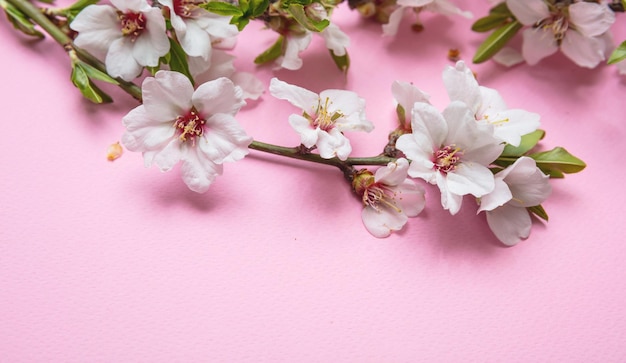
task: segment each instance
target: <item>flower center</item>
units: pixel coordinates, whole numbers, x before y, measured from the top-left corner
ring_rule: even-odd
[[[182,142],[186,142],[190,138],[192,145],[195,145],[195,138],[201,136],[204,131],[204,126],[206,122],[201,115],[200,116],[194,108],[186,114],[182,116],[178,116],[175,120],[174,124],[179,134],[179,140]]]
[[[193,13],[198,7],[194,0],[173,0],[173,5],[174,9],[173,9],[176,14],[181,17],[188,18],[192,17]]]
[[[368,186],[363,194],[362,198],[364,205],[368,205],[375,209],[376,211],[380,211],[381,206],[387,206],[399,213],[403,211],[394,203],[395,199],[396,193],[387,186],[381,183],[374,183]]]
[[[144,14],[142,13],[126,12],[128,13],[122,13],[118,15],[121,25],[121,29],[123,36],[129,36],[133,42],[142,32],[146,26],[146,19]]]
[[[434,153],[434,168],[439,171],[443,173],[447,173],[455,170],[457,166],[460,161],[463,154],[457,146],[453,144],[439,149],[438,151]]]
[[[562,41],[566,33],[570,26],[568,18],[566,11],[568,5],[561,3],[557,3],[551,10],[551,16],[547,18],[541,20],[537,22],[534,26],[535,28],[539,28],[545,31],[552,31],[553,34],[558,43]]]
[[[332,104],[327,96],[322,106],[321,100],[318,101],[318,106],[315,118],[313,118],[307,115],[311,123],[311,126],[315,128],[319,127],[321,129],[325,131],[329,131],[334,127],[335,121],[339,118],[345,116],[339,111],[335,111],[331,113],[328,109],[329,105]]]

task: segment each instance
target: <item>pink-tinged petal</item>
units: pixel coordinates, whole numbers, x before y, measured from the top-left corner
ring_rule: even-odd
[[[287,100],[293,105],[297,107],[311,115],[317,110],[319,99],[318,94],[298,86],[289,84],[276,78],[271,78],[269,90],[271,95],[279,99]]]
[[[255,100],[259,98],[265,91],[265,87],[262,81],[253,74],[245,72],[234,72],[230,77],[234,84],[242,89],[244,99],[250,99]]]
[[[396,194],[395,199],[396,203],[408,217],[415,217],[425,208],[425,191],[423,186],[415,184],[414,180],[406,179],[394,189]]]
[[[397,33],[400,24],[403,18],[404,14],[404,10],[408,8],[399,6],[389,15],[388,23],[382,25],[383,36],[395,36]]]
[[[464,195],[471,194],[476,197],[481,197],[493,191],[495,187],[494,175],[491,172],[487,167],[476,163],[460,163],[454,171],[447,174],[447,186],[451,193],[459,195]]]
[[[449,211],[452,216],[458,213],[462,205],[463,196],[450,192],[447,179],[442,173],[436,172],[436,183],[440,190],[441,196],[441,204],[444,209]]]
[[[238,123],[233,116],[221,113],[212,115],[206,122],[206,127],[202,137],[198,138],[197,145],[207,157],[211,161],[218,164],[240,160],[249,153],[248,146],[252,140]]]
[[[506,3],[508,7],[518,21],[527,26],[531,26],[539,21],[550,17],[550,12],[548,7],[544,0],[507,0]]]
[[[321,130],[318,134],[318,140],[316,144],[321,158],[328,159],[335,157],[335,156],[341,160],[346,160],[351,152],[352,150],[349,140],[337,129],[332,129],[328,132]]]
[[[350,116],[353,114],[359,114],[362,110],[361,104],[358,96],[355,92],[344,90],[331,89],[322,91],[319,95],[319,98],[321,106],[326,106],[328,111],[332,114],[333,113],[338,112],[346,116]]]
[[[196,149],[194,150],[190,150],[182,164],[181,169],[182,178],[190,190],[199,193],[205,193],[217,176],[222,174],[223,166],[214,163],[209,160]]]
[[[121,32],[119,19],[116,10],[112,7],[108,5],[90,5],[80,12],[72,22],[69,27],[79,33],[75,39],[74,44],[79,47],[98,54],[104,56],[110,46],[115,40],[123,37]]]
[[[149,11],[151,7],[146,0],[110,0],[111,4],[123,12],[131,11],[134,12],[144,12]]]
[[[130,125],[129,124],[127,132],[123,134],[121,142],[129,151],[137,151],[158,150],[164,147],[170,140],[175,139],[175,128],[168,124],[162,123],[160,124],[140,126]],[[141,116],[141,112],[137,112],[136,109],[130,112],[124,119],[124,123],[132,123],[133,120]]]
[[[193,19],[186,20],[186,30],[184,33],[178,32],[177,33],[181,46],[185,52],[187,54],[192,57],[200,57],[206,60],[210,57],[212,48],[210,35],[203,29],[197,25]]]
[[[233,38],[237,36],[239,32],[237,28],[234,24],[230,24],[230,18],[232,17],[219,15],[202,9],[199,13],[199,15],[193,19],[202,29],[210,35],[212,39],[216,40]]]
[[[448,16],[454,16],[458,15],[469,19],[473,18],[473,14],[469,11],[464,11],[459,8],[448,0],[436,0],[431,3],[425,6],[426,10]]]
[[[513,196],[507,184],[502,179],[496,177],[494,190],[490,193],[480,198],[480,206],[478,212],[486,211],[490,211],[494,209],[503,205],[511,200]]]
[[[432,159],[434,150],[433,151],[432,145],[424,135],[418,134],[404,134],[396,141],[396,147],[404,153],[411,161],[408,172],[411,177],[417,178],[421,178],[432,184],[435,184],[435,172],[433,168],[434,166]]]
[[[406,223],[408,218],[405,214],[397,211],[389,206],[381,205],[378,210],[370,206],[365,206],[362,212],[362,218],[365,228],[374,236],[380,238],[388,237],[392,231],[396,231],[401,230]]]
[[[142,85],[143,102],[147,112],[152,119],[163,121],[174,121],[177,117],[185,114],[191,109],[192,105],[191,99],[193,94],[193,86],[187,77],[178,72],[168,71],[158,71],[154,77],[149,77],[145,79]]]
[[[397,3],[398,5],[406,7],[422,7],[432,3],[437,0],[398,0]]]
[[[344,56],[346,53],[346,49],[350,44],[350,39],[335,23],[331,23],[319,34],[325,39],[326,48],[333,51],[336,56]]]
[[[410,117],[411,112],[413,105],[417,102],[429,103],[430,95],[424,92],[415,86],[411,83],[398,81],[394,81],[392,84],[392,94],[397,103],[405,110],[406,117]]]
[[[510,47],[504,47],[491,58],[497,63],[502,65],[506,67],[510,67],[519,64],[525,61],[521,53],[515,49]]]
[[[157,151],[153,158],[153,162],[158,166],[160,170],[164,172],[168,171],[181,160],[183,153],[181,148],[184,147],[178,139],[174,138],[161,149]]]
[[[297,70],[301,68],[303,63],[302,59],[299,57],[299,53],[307,48],[311,42],[312,36],[309,32],[307,34],[300,36],[287,36],[284,40],[286,44],[285,49],[283,56],[278,58],[276,61],[279,66],[280,67],[291,70]]]
[[[319,137],[320,130],[312,128],[309,120],[304,117],[300,115],[293,114],[289,116],[289,122],[293,129],[299,134],[301,138],[301,142],[305,147],[310,148],[314,146],[317,142]]]
[[[564,54],[578,65],[582,67],[593,68],[605,59],[604,50],[604,43],[602,39],[598,37],[586,37],[574,30],[568,30],[561,44],[561,49]]]
[[[558,52],[558,46],[553,34],[551,31],[545,31],[539,28],[536,29],[530,28],[523,31],[523,39],[522,54],[524,58],[529,65],[534,65],[544,58]]]
[[[518,207],[527,207],[539,205],[550,196],[552,189],[549,181],[549,177],[542,172],[537,168],[536,163],[531,157],[520,157],[516,162],[499,173],[496,176],[503,179],[508,185],[513,195],[513,200],[509,203]]]
[[[402,184],[407,177],[407,172],[409,167],[409,163],[407,159],[403,158],[400,158],[393,162],[388,163],[386,167],[382,167],[377,170],[375,174],[375,182],[382,183],[389,186],[396,186]]]
[[[243,92],[240,88],[235,86],[230,79],[223,77],[212,81],[207,82],[199,86],[193,94],[192,99],[193,104],[200,113],[205,117],[210,117],[208,116],[222,113],[234,116],[245,103],[243,100]]]
[[[523,110],[517,109],[513,109],[511,110],[501,111],[493,114],[489,114],[487,119],[494,127],[494,136],[503,141],[514,146],[519,146],[522,136],[532,132],[538,129],[540,125],[540,115]]]
[[[145,33],[140,36],[141,39],[146,36],[149,38],[153,54],[159,57],[163,56],[169,52],[170,44],[166,32],[165,20],[160,9],[154,8],[150,8],[150,10],[145,12],[147,23]]]
[[[532,224],[530,216],[528,212],[525,208],[520,208],[505,204],[504,206],[497,208],[492,211],[488,211],[486,215],[488,224],[495,236],[503,243],[508,246],[512,246],[529,236]]]
[[[105,62],[107,70],[107,73],[113,77],[119,77],[127,81],[131,81],[135,78],[139,76],[143,68],[135,59],[133,56],[133,43],[128,38],[119,38],[112,43],[106,56]]]
[[[204,60],[200,57],[191,57],[190,60],[189,65],[195,80],[199,84],[222,77],[233,78],[231,77],[235,72],[234,64],[235,56],[232,55],[224,51],[216,49],[212,49],[210,59],[208,60]],[[233,80],[236,85],[238,83]]]
[[[433,106],[426,103],[418,102],[414,104],[412,111],[412,123],[411,123],[413,134],[422,134],[430,141],[430,145],[436,148],[440,147],[443,143],[448,133],[448,125],[442,114]]]
[[[458,61],[455,66],[456,67],[447,66],[443,73],[443,81],[449,97],[451,101],[462,101],[472,110],[474,114],[477,113],[480,106],[481,96],[478,83],[476,80],[474,75],[467,65],[462,61]]]
[[[608,31],[611,26],[615,21],[615,13],[605,4],[601,4],[589,2],[577,2],[569,6],[569,18],[575,29],[585,36],[590,37],[598,36]]]

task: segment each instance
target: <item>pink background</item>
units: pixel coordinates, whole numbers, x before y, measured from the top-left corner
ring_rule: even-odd
[[[0,362],[91,362],[284,361],[313,362],[488,361],[617,362],[626,360],[626,225],[624,217],[625,144],[624,95],[626,80],[608,65],[594,70],[579,69],[559,54],[534,67],[522,65],[508,70],[491,62],[475,66],[480,84],[498,89],[510,106],[541,113],[545,147],[563,146],[589,163],[585,172],[552,182],[554,194],[544,205],[551,218],[549,224],[535,223],[530,239],[510,249],[498,244],[470,198],[454,218],[440,208],[437,189],[427,187],[427,209],[401,232],[383,240],[371,237],[360,222],[360,205],[336,169],[253,152],[241,162],[228,165],[206,195],[189,192],[176,171],[165,173],[143,167],[141,155],[128,152],[112,164],[105,159],[107,146],[121,138],[121,117],[138,104],[114,87],[104,86],[117,100],[113,105],[97,106],[85,101],[69,82],[70,64],[62,49],[49,39],[38,43],[15,32],[5,20],[0,21],[0,73],[2,97],[0,160]],[[448,101],[441,79],[448,49],[457,47],[468,61],[484,35],[468,32],[471,21],[460,18],[426,17],[426,32],[412,34],[406,21],[395,39],[381,37],[379,25],[367,22],[341,4],[336,21],[351,38],[352,67],[346,78],[336,70],[319,37],[303,55],[305,66],[298,72],[272,71],[271,67],[255,68],[251,60],[275,38],[256,23],[246,29],[235,52],[240,70],[255,71],[267,86],[272,75],[316,91],[336,87],[354,90],[367,100],[367,115],[377,126],[371,134],[350,134],[356,157],[379,154],[394,123],[394,105],[390,90],[392,80],[410,81],[431,94],[433,103],[442,109]],[[299,141],[286,122],[294,108],[268,94],[239,113],[239,120],[254,139],[291,146]],[[477,1],[469,8],[477,15],[486,14],[487,5]],[[617,41],[626,39],[626,26],[614,27]]]

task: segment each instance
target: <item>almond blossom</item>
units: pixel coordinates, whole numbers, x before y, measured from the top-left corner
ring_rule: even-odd
[[[372,130],[374,126],[365,116],[365,101],[355,93],[350,91],[333,89],[322,91],[319,95],[306,89],[273,78],[270,83],[270,92],[274,97],[288,101],[302,110],[302,114],[291,114],[288,121],[295,131],[300,134],[302,145],[308,148],[316,146],[321,157],[327,159],[337,157],[341,160],[346,160],[352,150],[349,139],[342,132],[347,131],[363,131],[368,132]]]
[[[606,58],[606,54],[612,47],[612,40],[608,30],[615,20],[615,14],[604,4],[598,2],[580,1],[564,1],[549,3],[543,0],[506,0],[507,6],[520,23],[531,27],[523,31],[522,54],[527,63],[531,65],[537,64],[540,60],[555,53],[560,49],[565,55],[578,65],[582,67],[593,68]]]
[[[461,101],[454,101],[441,113],[428,103],[416,102],[412,110],[412,133],[400,136],[396,144],[397,148],[402,151],[411,162],[408,173],[412,177],[421,178],[432,184],[436,184],[441,192],[441,203],[444,209],[449,210],[451,214],[456,214],[460,209],[463,196],[469,194],[480,197],[493,191],[495,184],[493,175],[488,167],[502,152],[504,145],[487,130],[478,127],[471,110]]]
[[[209,60],[212,49],[212,44],[224,41],[230,47],[235,45],[233,40],[238,34],[238,30],[236,26],[230,23],[230,17],[215,14],[204,9],[198,6],[204,1],[190,0],[157,0],[164,6],[170,9],[170,19],[172,26],[181,45],[186,54],[192,57],[201,57],[205,60]]]
[[[540,118],[538,114],[519,109],[509,109],[501,96],[496,90],[479,85],[472,72],[463,61],[458,61],[454,67],[448,66],[443,73],[443,80],[451,101],[462,101],[470,107],[477,122],[481,125],[491,125],[495,137],[514,146],[519,146],[522,136],[536,130],[540,125]]]
[[[471,12],[462,10],[448,0],[397,0],[396,4],[397,6],[389,16],[388,22],[382,26],[383,34],[389,36],[394,36],[397,32],[405,13],[410,10],[415,14],[417,18],[414,24],[419,29],[421,29],[422,25],[419,19],[419,13],[424,10],[449,16],[459,15],[468,18],[472,18],[473,16]]]
[[[188,78],[178,72],[166,71],[158,71],[155,76],[146,78],[142,84],[143,104],[130,111],[123,119],[123,123],[127,130],[122,137],[122,143],[129,151],[142,151],[146,167],[156,164],[162,171],[169,171],[177,162],[182,162],[181,170],[183,180],[191,190],[201,193],[206,191],[215,178],[222,173],[223,168],[222,163],[235,161],[243,158],[248,152],[248,145],[253,141],[244,131],[234,117],[244,103],[241,89],[237,87],[227,78],[221,78],[202,84],[195,91]]]
[[[495,187],[493,192],[480,198],[479,212],[486,211],[488,225],[499,240],[506,245],[512,246],[529,236],[532,223],[527,207],[537,206],[547,199],[551,193],[551,186],[549,182],[549,177],[537,168],[535,160],[529,157],[521,157],[505,169],[495,175]]]
[[[160,9],[150,6],[146,0],[111,0],[112,5],[89,5],[77,15],[70,25],[70,29],[79,32],[73,43],[77,46],[104,58],[108,74],[114,77],[119,77],[127,81],[131,81],[139,75],[145,66],[156,67],[159,63],[159,58],[168,53],[170,45],[166,34],[165,21]]]
[[[367,230],[376,237],[381,238],[389,236],[391,232],[401,230],[410,217],[416,217],[425,207],[424,188],[406,177],[409,166],[409,162],[403,157],[377,170],[375,175],[365,169],[356,175],[353,184],[354,191],[362,198],[364,207],[362,211],[362,220]]]

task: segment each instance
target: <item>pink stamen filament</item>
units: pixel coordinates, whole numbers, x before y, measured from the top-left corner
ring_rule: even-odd
[[[123,35],[130,37],[133,42],[141,33],[142,33],[146,26],[146,19],[144,14],[142,13],[127,12],[118,15],[121,25],[121,30]]]
[[[369,205],[377,211],[381,211],[381,205],[390,207],[398,213],[402,213],[402,210],[395,204],[395,200],[396,194],[392,189],[385,185],[381,183],[375,183],[366,188],[362,198],[364,205]]]
[[[194,110],[192,109],[186,114],[182,116],[178,116],[175,120],[174,125],[177,129],[179,133],[179,139],[181,142],[185,142],[189,139],[191,139],[192,145],[195,145],[195,138],[201,136],[204,131],[205,119]]]
[[[462,157],[462,153],[459,148],[454,145],[450,145],[439,149],[439,150],[434,153],[434,159],[433,161],[435,169],[443,173],[447,173],[455,170]]]

